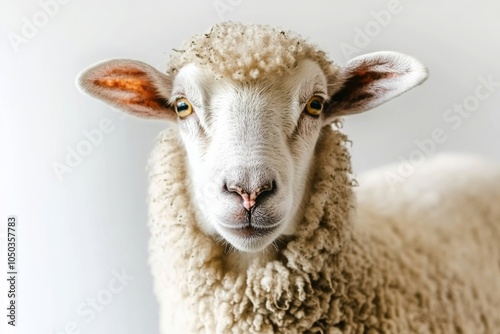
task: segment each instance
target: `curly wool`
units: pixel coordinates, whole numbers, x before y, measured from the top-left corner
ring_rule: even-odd
[[[337,307],[332,301],[337,283],[331,279],[340,274],[336,263],[341,260],[336,256],[346,245],[350,230],[348,224],[353,207],[352,198],[349,155],[344,146],[346,138],[340,133],[325,130],[318,146],[318,159],[314,194],[304,216],[304,221],[282,252],[283,260],[265,263],[256,258],[245,274],[237,273],[226,267],[226,257],[223,246],[199,230],[196,223],[190,196],[187,190],[188,182],[185,165],[185,153],[176,138],[175,130],[171,129],[162,135],[159,145],[153,153],[151,161],[151,208],[150,225],[152,236],[150,245],[152,270],[156,280],[156,291],[161,301],[168,301],[162,305],[162,327],[164,333],[179,333],[187,331],[191,333],[301,333],[307,330],[326,328],[340,320],[324,318]],[[170,327],[180,319],[185,319],[178,328]]]
[[[175,49],[171,56],[167,73],[174,77],[180,68],[189,63],[193,63],[211,71],[216,78],[225,77],[230,77],[238,81],[249,81],[269,75],[279,75],[287,72],[298,64],[300,60],[309,59],[316,61],[327,76],[337,71],[337,67],[327,58],[325,53],[305,40],[294,32],[277,29],[267,25],[245,24],[229,22],[224,22],[213,26],[207,33],[195,35],[184,43],[180,50]]]
[[[384,193],[380,184],[374,183],[358,194],[360,198],[359,219],[355,220],[349,155],[345,146],[346,136],[327,126],[316,146],[314,188],[296,234],[288,240],[277,259],[269,261],[256,257],[245,273],[234,272],[228,265],[224,247],[212,237],[201,232],[197,226],[192,199],[188,190],[189,182],[185,160],[186,154],[175,129],[169,129],[162,134],[150,160],[150,263],[155,282],[155,291],[160,303],[161,332],[166,333],[431,333],[496,333],[500,327],[500,290],[499,209],[487,205],[492,198],[500,199],[499,191],[484,194],[471,191],[444,204],[419,194],[417,203],[401,188],[397,194]],[[456,188],[432,195],[448,198],[448,192],[463,193],[463,189]],[[422,212],[433,212],[425,215],[430,221],[422,220]],[[442,181],[431,180],[434,188]],[[394,201],[401,196],[407,200]],[[423,184],[417,177],[416,185]],[[393,202],[385,202],[392,196]],[[440,217],[446,217],[446,225]]]

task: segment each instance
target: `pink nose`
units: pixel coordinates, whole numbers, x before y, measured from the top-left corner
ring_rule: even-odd
[[[243,200],[242,204],[245,209],[249,212],[256,204],[256,200],[258,196],[265,192],[272,192],[273,188],[274,181],[271,181],[253,189],[250,193],[239,185],[231,184],[226,185],[227,190],[230,192],[234,192],[240,195]]]

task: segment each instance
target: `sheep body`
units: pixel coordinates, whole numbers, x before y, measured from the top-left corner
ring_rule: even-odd
[[[394,188],[389,188],[384,178],[385,171],[374,172],[361,179],[362,186],[356,191],[359,206],[355,211],[349,155],[345,147],[346,136],[334,129],[325,126],[315,153],[314,187],[303,220],[294,236],[288,239],[275,261],[256,256],[245,272],[238,272],[229,267],[223,245],[201,232],[196,223],[185,163],[185,152],[172,128],[163,133],[150,161],[150,227],[151,231],[150,262],[161,309],[160,313],[162,333],[468,333],[495,333],[500,327],[500,316],[497,311],[500,306],[500,209],[496,205],[500,199],[500,191],[493,186],[500,181],[500,169],[472,159],[456,158],[438,158]]]
[[[353,58],[341,68],[328,60],[325,53],[293,33],[265,26],[221,23],[205,34],[195,36],[172,56],[167,75],[142,62],[124,59],[110,60],[91,67],[78,78],[79,86],[87,93],[132,114],[177,122],[178,129],[164,131],[150,161],[150,263],[161,310],[162,333],[499,333],[500,325],[500,216],[499,199],[500,168],[476,159],[452,156],[434,159],[414,174],[390,186],[385,177],[395,169],[373,171],[360,179],[361,187],[354,192],[349,153],[346,148],[347,137],[338,130],[339,117],[369,110],[420,84],[428,76],[425,67],[414,58],[395,52],[378,52]],[[245,253],[226,254],[225,242]],[[253,209],[244,204],[251,198]]]

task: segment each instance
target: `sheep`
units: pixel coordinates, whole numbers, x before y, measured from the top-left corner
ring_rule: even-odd
[[[172,124],[160,136],[149,162],[150,186],[149,193],[150,263],[160,307],[161,333],[498,333],[500,329],[500,211],[500,168],[493,163],[469,156],[451,155],[436,157],[395,186],[389,187],[383,175],[395,166],[379,169],[358,178],[359,188],[351,169],[348,137],[341,132],[342,117],[369,110],[422,83],[428,75],[424,66],[412,57],[393,52],[379,52],[356,57],[342,67],[329,60],[325,52],[293,32],[267,26],[226,22],[214,25],[207,33],[195,35],[171,55],[166,75],[141,61],[113,60],[94,65],[79,76],[78,85],[83,91],[135,116],[165,120]]]

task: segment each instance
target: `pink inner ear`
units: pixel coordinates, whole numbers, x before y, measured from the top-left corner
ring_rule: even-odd
[[[387,72],[373,71],[369,70],[369,67],[365,67],[363,68],[359,68],[355,71],[349,74],[349,78],[344,85],[340,91],[333,96],[339,95],[349,99],[350,102],[353,103],[357,102],[362,99],[366,98],[366,96],[373,96],[373,93],[369,93],[371,87],[373,83],[379,80],[392,78],[396,76],[396,73],[392,72]]]
[[[366,103],[374,98],[378,95],[383,95],[389,89],[381,85],[374,88],[374,83],[380,80],[395,78],[399,73],[386,71],[386,72],[370,70],[370,66],[357,67],[354,71],[350,71],[347,75],[348,78],[340,90],[335,93],[331,98],[330,107],[331,107],[337,110],[350,110],[350,113],[357,110],[364,109]]]
[[[360,82],[360,83],[367,84],[371,83],[378,80],[383,79],[394,77],[396,74],[393,72],[389,72],[371,71],[370,72],[369,67],[361,67],[363,68],[358,68],[355,72],[349,76],[354,77],[355,77],[359,78]]]
[[[329,103],[323,117],[326,125],[339,116],[359,113],[376,107],[383,103],[396,97],[423,82],[427,76],[427,69],[419,62],[414,58],[395,52],[387,51],[383,51],[357,57],[349,61],[340,73],[340,77],[334,85],[338,90],[333,92]]]
[[[137,69],[131,68],[117,68],[110,70],[102,76],[93,80],[94,85],[103,89],[114,91],[118,90],[129,94],[118,95],[115,97],[116,103],[130,107],[139,106],[150,109],[157,110],[165,109],[167,100],[159,96],[156,89],[148,78],[146,73]]]

